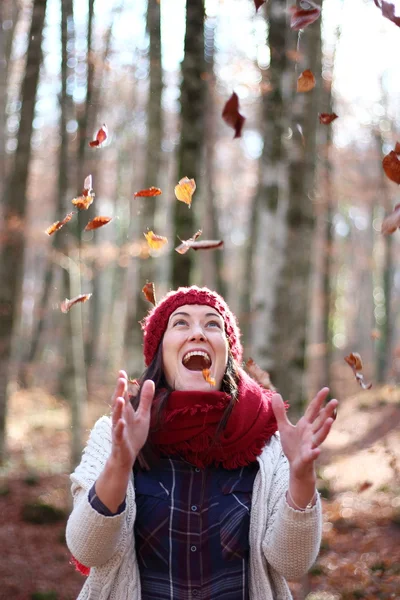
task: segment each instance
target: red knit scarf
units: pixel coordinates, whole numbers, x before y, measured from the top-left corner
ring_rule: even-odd
[[[225,428],[216,440],[216,432],[224,412],[230,401],[230,396],[224,392],[214,391],[207,392],[197,391],[174,391],[169,395],[160,430],[151,433],[149,439],[164,455],[179,454],[192,464],[202,468],[211,464],[220,465],[227,469],[233,469],[250,464],[260,455],[265,444],[278,429],[271,403],[272,392],[262,388],[242,370],[240,370],[238,399],[233,408]]]

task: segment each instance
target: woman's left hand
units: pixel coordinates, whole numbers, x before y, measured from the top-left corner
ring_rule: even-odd
[[[272,406],[277,422],[282,448],[289,462],[292,476],[300,480],[314,474],[314,462],[320,454],[320,446],[327,437],[335,418],[335,412],[339,401],[333,399],[323,406],[330,389],[325,387],[320,390],[308,406],[303,417],[294,425],[288,420],[282,397],[278,394],[274,394],[272,398]]]

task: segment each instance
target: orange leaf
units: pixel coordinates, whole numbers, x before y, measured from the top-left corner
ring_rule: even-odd
[[[307,92],[311,90],[315,87],[316,83],[315,77],[310,69],[306,69],[308,70],[303,71],[299,77],[297,81],[297,92]]]
[[[394,209],[392,213],[385,217],[382,223],[381,229],[381,233],[385,235],[391,234],[395,232],[400,226],[400,204],[397,204]]]
[[[151,248],[157,250],[161,249],[164,245],[168,243],[168,239],[166,237],[157,235],[152,231],[148,231],[147,233],[143,233],[150,247]]]
[[[226,103],[223,110],[222,115],[225,122],[235,130],[234,139],[241,136],[241,132],[245,119],[239,112],[239,102],[237,94],[233,91],[232,95]]]
[[[183,241],[181,239],[181,244],[177,247],[175,249],[178,253],[183,254],[185,254],[190,248],[190,243],[195,241],[202,234],[202,230],[200,228],[193,236],[187,240]]]
[[[86,301],[93,295],[90,293],[88,294],[82,294],[77,296],[72,299],[65,299],[61,304],[60,308],[63,313],[67,313],[74,304],[87,302]]]
[[[392,151],[383,158],[382,163],[383,169],[386,175],[390,180],[396,182],[394,183],[400,184],[400,162],[397,156],[396,151]]]
[[[142,294],[143,293],[147,301],[148,301],[155,306],[156,304],[155,287],[154,283],[150,282],[148,282],[143,286],[142,290]]]
[[[112,217],[102,216],[96,216],[87,224],[84,230],[87,231],[93,230],[103,226],[110,222],[112,219]]]
[[[87,210],[92,203],[95,197],[95,194],[92,188],[92,175],[88,175],[84,181],[84,186],[82,191],[82,195],[72,200],[72,204],[80,210]]]
[[[346,362],[352,369],[356,379],[360,385],[364,389],[369,389],[372,387],[372,383],[366,383],[364,377],[364,376],[361,372],[363,367],[361,358],[360,354],[356,353],[351,353],[343,358]]]
[[[400,143],[398,142],[397,141],[395,147],[394,152],[398,155],[400,155]]]
[[[196,189],[196,184],[194,179],[190,179],[187,177],[183,177],[175,187],[174,192],[175,190],[175,195],[178,200],[183,202],[187,204],[190,208],[192,200],[192,197]]]
[[[263,388],[268,389],[272,391],[276,391],[276,388],[272,385],[269,374],[268,372],[263,370],[252,358],[250,358],[246,363],[247,370],[253,379]]]
[[[203,369],[202,372],[204,378],[206,382],[210,384],[211,386],[215,386],[216,385],[216,381],[210,374],[210,369]]]
[[[291,17],[290,25],[291,29],[296,31],[303,29],[314,22],[319,18],[321,11],[320,7],[315,4],[309,0],[307,0],[307,4],[313,8],[307,9],[302,9],[295,6],[290,7]]]
[[[100,147],[108,137],[108,131],[107,127],[104,123],[101,128],[97,132],[95,140],[89,142],[89,146],[92,147]]]
[[[338,117],[339,116],[334,113],[320,113],[319,116],[319,120],[321,124],[328,125]]]
[[[150,197],[157,196],[162,194],[162,190],[159,188],[152,186],[152,187],[145,189],[139,191],[134,193],[134,197]]]
[[[60,229],[63,225],[70,221],[75,211],[71,211],[73,212],[68,213],[62,221],[58,221],[54,222],[51,226],[46,229],[45,232],[46,233],[50,236],[51,235],[56,231]]]

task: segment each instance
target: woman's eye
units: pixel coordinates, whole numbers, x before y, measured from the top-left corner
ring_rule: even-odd
[[[184,319],[180,319],[176,321],[175,321],[173,326],[176,327],[174,326],[181,325],[187,325],[187,323]]]
[[[219,322],[217,321],[211,321],[207,323],[207,326],[215,327],[220,328],[221,326]]]

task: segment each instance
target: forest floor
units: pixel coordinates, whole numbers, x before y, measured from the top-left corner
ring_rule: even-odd
[[[400,389],[389,386],[358,392],[355,382],[352,388],[354,394],[342,399],[333,431],[326,443],[319,465],[319,488],[324,497],[324,527],[322,548],[316,563],[302,581],[291,583],[294,600],[379,600],[400,599]],[[70,556],[64,538],[66,516],[70,509],[68,467],[70,435],[68,407],[65,403],[40,389],[14,390],[9,408],[8,431],[9,462],[0,471],[0,600],[75,600],[85,579],[70,563]],[[92,424],[98,415],[108,412],[107,401],[91,402],[86,422]],[[37,507],[44,504],[53,507],[49,523],[38,523]]]

